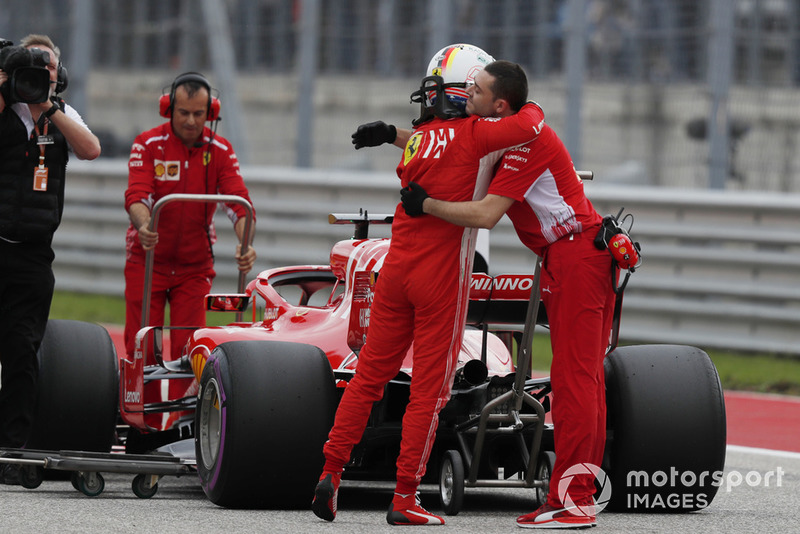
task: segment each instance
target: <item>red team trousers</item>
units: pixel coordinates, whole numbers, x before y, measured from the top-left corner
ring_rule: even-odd
[[[390,251],[380,272],[371,312],[370,329],[366,344],[360,353],[357,371],[346,389],[338,408],[335,423],[324,449],[327,471],[340,472],[349,459],[352,447],[360,441],[374,403],[382,398],[385,384],[398,374],[409,347],[414,342],[413,377],[409,402],[402,421],[403,437],[397,464],[397,493],[414,493],[424,473],[438,425],[438,413],[449,399],[461,343],[470,272],[465,270],[466,254],[460,240],[417,237],[412,248]],[[391,247],[402,243],[393,241]]]
[[[598,227],[592,227],[583,232],[564,237],[551,244],[545,249],[541,282],[541,297],[548,315],[553,355],[550,378],[553,392],[552,409],[556,458],[547,504],[557,508],[561,506],[557,482],[572,465],[588,462],[600,467],[602,460],[606,434],[606,409],[603,359],[608,345],[613,318],[615,295],[612,289],[612,260],[607,250],[597,250],[593,243]],[[594,495],[593,476],[574,476],[568,488],[569,497],[576,503],[584,504]]]

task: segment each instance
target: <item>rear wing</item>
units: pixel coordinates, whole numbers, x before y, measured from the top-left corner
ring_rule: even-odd
[[[483,324],[491,324],[524,325],[534,283],[534,276],[527,274],[506,274],[493,277],[482,273],[473,273],[470,288],[467,323],[472,325]],[[539,302],[539,313],[537,319],[537,324],[546,324],[546,317],[543,306]]]

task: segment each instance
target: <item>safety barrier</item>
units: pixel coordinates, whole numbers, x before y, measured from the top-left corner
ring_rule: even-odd
[[[784,195],[603,185],[601,175],[586,185],[587,194],[601,214],[617,213],[622,206],[636,217],[632,236],[643,244],[644,266],[633,275],[626,291],[621,336],[623,342],[643,341],[697,345],[701,347],[800,355],[797,331],[800,327],[800,195]],[[327,213],[367,210],[373,213],[392,213],[399,197],[399,184],[394,174],[294,168],[242,167],[257,214],[255,247],[258,254],[256,269],[295,264],[326,264],[332,243],[353,235],[349,227],[328,225]],[[123,194],[127,184],[126,161],[102,160],[91,163],[70,163],[63,223],[55,237],[57,289],[116,295],[123,295],[124,238],[128,220],[123,208]],[[505,217],[491,233],[490,274],[533,272],[533,254],[521,246],[509,221]],[[223,215],[216,220],[218,234],[215,290],[230,290],[236,286],[237,272],[232,257],[236,241],[231,225]],[[389,227],[372,226],[370,236],[389,237]]]

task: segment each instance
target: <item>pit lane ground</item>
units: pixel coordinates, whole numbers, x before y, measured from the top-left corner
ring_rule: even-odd
[[[91,499],[75,491],[69,481],[46,480],[39,488],[30,491],[18,486],[0,486],[0,533],[38,534],[57,533],[105,534],[110,533],[261,533],[357,533],[369,534],[398,531],[385,523],[385,512],[391,498],[392,484],[345,482],[340,493],[340,512],[333,524],[319,520],[308,510],[251,511],[222,509],[208,502],[194,477],[161,479],[159,492],[150,500],[135,498],[130,488],[131,475],[107,475],[105,492]],[[734,447],[729,447],[723,484],[710,507],[692,514],[626,514],[603,512],[598,517],[598,526],[590,532],[628,532],[671,533],[679,532],[724,533],[797,532],[800,519],[800,454]],[[523,532],[514,525],[515,517],[532,509],[531,490],[467,488],[463,512],[447,519],[447,525],[434,531],[493,533]],[[433,511],[437,508],[436,487],[423,486],[423,503]],[[431,531],[422,527],[405,527],[402,532]],[[764,482],[768,473],[780,474],[769,479],[768,486]],[[735,473],[743,476],[737,486]]]
[[[36,490],[0,485],[0,533],[115,533],[140,532],[189,533],[250,532],[289,533],[322,532],[365,533],[396,532],[397,527],[387,526],[384,518],[393,487],[391,483],[344,482],[340,493],[339,516],[332,524],[319,520],[308,510],[251,511],[222,509],[208,502],[194,476],[161,479],[157,495],[148,500],[137,499],[129,488],[133,475],[107,474],[105,491],[98,497],[90,498],[78,493],[67,480],[47,480]],[[711,506],[693,514],[623,514],[604,512],[598,516],[598,527],[591,532],[649,532],[748,533],[800,531],[800,398],[737,392],[727,392],[725,396],[728,421],[728,451],[723,482]],[[457,516],[445,518],[450,532],[523,532],[514,525],[515,516],[532,511],[532,490],[467,488],[462,512]],[[437,488],[425,485],[422,489],[423,504],[434,512],[438,506]],[[403,532],[418,532],[423,527],[406,527]]]

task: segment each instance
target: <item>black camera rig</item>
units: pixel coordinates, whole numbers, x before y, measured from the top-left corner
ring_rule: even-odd
[[[0,69],[7,73],[9,79],[0,87],[0,91],[7,105],[19,102],[30,104],[44,102],[48,100],[50,93],[50,74],[47,68],[50,62],[50,56],[49,52],[36,48],[27,49],[21,46],[14,46],[12,41],[0,38]]]

